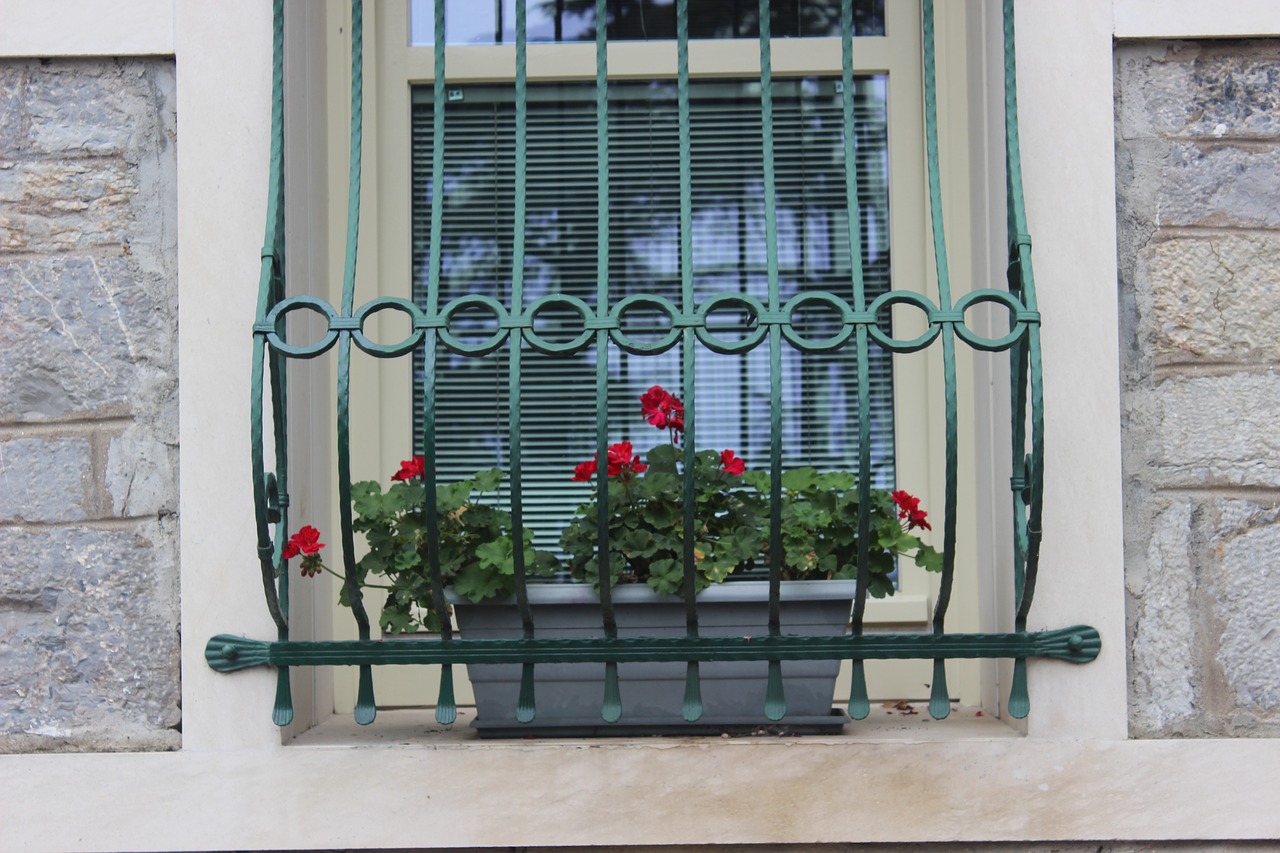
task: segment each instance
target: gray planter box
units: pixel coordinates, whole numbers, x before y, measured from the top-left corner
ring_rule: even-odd
[[[515,718],[521,664],[467,665],[477,704],[476,730],[486,737],[577,736],[717,733],[760,729],[801,733],[838,733],[849,718],[831,706],[839,661],[784,661],[782,665],[787,714],[777,723],[764,717],[767,665],[765,661],[703,662],[700,669],[704,716],[694,724],[681,718],[687,664],[680,662],[635,662],[618,664],[623,717],[612,725],[601,720],[605,664],[601,663],[539,664],[535,667],[535,720],[522,725]],[[783,633],[796,635],[842,635],[846,630],[855,588],[854,581],[795,581],[782,583],[781,614]],[[699,630],[703,636],[764,636],[767,632],[767,581],[744,581],[712,586],[698,596]],[[598,598],[589,586],[576,584],[530,584],[529,595],[538,637],[603,638]],[[682,636],[685,632],[685,604],[679,597],[657,595],[645,585],[625,585],[612,591],[619,636]],[[513,599],[473,604],[450,594],[461,635],[467,639],[516,638],[522,635],[519,614]]]

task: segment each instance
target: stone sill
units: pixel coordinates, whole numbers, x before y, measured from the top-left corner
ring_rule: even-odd
[[[365,849],[370,848],[794,844],[878,842],[1218,839],[1280,839],[1280,812],[1275,809],[1276,778],[1280,778],[1280,740],[1083,740],[1009,736],[1000,722],[973,718],[938,724],[904,716],[838,738],[774,737],[479,742],[463,726],[428,747],[420,736],[430,724],[424,711],[383,714],[382,725],[356,733],[340,718],[287,747],[158,753],[0,756],[0,849],[8,851]],[[944,737],[953,728],[982,735]]]

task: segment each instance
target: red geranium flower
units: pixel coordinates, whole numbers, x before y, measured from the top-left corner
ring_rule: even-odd
[[[902,490],[891,492],[892,497],[899,509],[899,518],[907,520],[908,529],[919,527],[931,531],[931,526],[927,520],[927,512],[919,508],[919,499]]]
[[[658,385],[654,385],[640,397],[643,415],[651,425],[659,429],[668,429],[681,433],[684,428],[684,408],[680,399]]]
[[[607,453],[609,477],[617,477],[626,473],[643,473],[648,467],[634,451],[633,445],[629,442],[624,441],[608,447]],[[577,465],[571,479],[576,482],[590,481],[596,476],[598,469],[598,455]]]
[[[401,460],[401,469],[390,478],[394,481],[407,481],[416,478],[421,478],[425,476],[425,457],[417,455],[408,460]]]
[[[647,464],[642,463],[639,456],[633,452],[633,446],[630,442],[624,441],[613,445],[608,448],[608,475],[612,477],[619,476],[626,472],[641,473],[647,470]]]
[[[726,449],[720,455],[724,472],[733,475],[742,475],[745,470],[745,463],[743,459],[735,455],[734,450]]]
[[[282,557],[287,560],[296,557],[300,554],[308,556],[318,554],[319,550],[327,546],[319,541],[320,532],[315,528],[309,525],[303,527],[288,540],[284,547]]]
[[[581,463],[576,466],[572,480],[576,482],[584,482],[589,481],[595,477],[598,469],[597,459],[594,457]]]

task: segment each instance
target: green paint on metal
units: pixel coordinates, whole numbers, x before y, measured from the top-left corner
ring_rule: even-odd
[[[449,725],[456,721],[457,711],[454,690],[452,664],[446,663],[441,666],[439,686],[435,714],[436,721],[443,725]]]
[[[440,621],[441,638],[446,641],[452,638],[452,627],[449,608],[445,596],[439,546],[438,489],[436,478],[437,465],[435,441],[436,415],[436,351],[440,329],[420,327],[417,321],[422,314],[412,303],[406,303],[415,332],[421,328],[424,336],[423,383],[423,445],[425,493],[423,511],[427,537],[427,558],[433,605]],[[431,187],[432,223],[430,235],[426,311],[435,313],[439,308],[443,214],[443,159],[445,151],[446,49],[434,50],[433,114],[433,134],[436,141],[432,151]],[[446,42],[445,0],[434,0],[434,30],[442,47]],[[452,669],[446,666],[441,673],[440,694],[443,702],[446,690],[452,706]],[[456,716],[456,710],[446,707],[443,714]],[[443,713],[438,703],[437,717]]]
[[[606,639],[565,639],[549,638],[500,640],[406,641],[260,641],[229,635],[214,636],[205,647],[206,662],[216,670],[227,672],[258,666],[466,663],[526,663],[531,698],[533,662],[564,663],[577,662],[807,660],[1010,658],[1046,657],[1073,663],[1086,663],[1095,659],[1102,645],[1097,630],[1085,625],[1050,631],[982,634],[889,634],[829,636],[725,637],[645,637]]]
[[[870,702],[865,680],[865,665],[863,660],[855,658],[852,662],[852,679],[851,692],[847,710],[851,718],[855,720],[865,719],[870,713]]]
[[[526,659],[523,663],[517,705],[516,719],[519,723],[531,723],[536,717],[534,678],[534,662]]]
[[[770,659],[768,663],[766,693],[764,711],[766,718],[772,721],[779,721],[786,715],[786,705],[781,668],[781,661],[777,659]]]
[[[701,695],[699,661],[688,661],[686,673],[686,686],[682,704],[682,718],[688,722],[697,722],[703,714],[703,705]]]
[[[619,683],[617,662],[611,661],[605,664],[604,694],[601,715],[603,720],[608,723],[616,723],[622,716],[622,703]]]

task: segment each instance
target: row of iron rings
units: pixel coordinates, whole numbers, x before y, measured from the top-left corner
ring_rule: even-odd
[[[543,295],[517,314],[492,297],[472,293],[450,301],[441,311],[430,316],[408,299],[381,296],[366,303],[349,316],[340,316],[328,302],[312,296],[295,296],[279,301],[254,328],[272,348],[291,357],[312,358],[330,350],[345,331],[360,350],[378,357],[400,357],[421,345],[429,329],[437,331],[442,346],[459,355],[482,356],[499,349],[516,330],[533,350],[550,355],[570,355],[590,347],[601,330],[607,331],[610,340],[623,351],[642,355],[663,353],[678,343],[685,329],[691,328],[699,341],[714,353],[746,353],[762,343],[774,326],[795,349],[808,352],[829,352],[842,348],[862,326],[881,349],[901,353],[915,352],[929,346],[947,325],[968,345],[982,351],[1003,351],[1020,341],[1029,326],[1039,324],[1039,316],[1006,291],[983,289],[964,294],[951,310],[942,310],[921,293],[897,290],[880,295],[862,312],[855,311],[847,301],[829,292],[813,291],[794,296],[777,311],[771,311],[756,297],[738,293],[719,294],[698,304],[689,314],[659,295],[626,296],[602,315],[578,297],[562,294]],[[319,340],[306,344],[290,344],[283,333],[285,316],[300,309],[314,312],[327,319],[327,330]],[[1008,332],[997,338],[975,333],[965,322],[968,309],[985,302],[1003,305],[1008,312]],[[366,320],[381,311],[400,312],[410,319],[410,333],[396,343],[378,343],[364,334]],[[897,305],[911,306],[924,314],[925,330],[912,339],[899,339],[886,332],[879,323]],[[538,317],[553,314],[558,322],[554,341],[538,325]],[[807,318],[807,326],[824,331],[821,337],[798,330],[798,315]],[[722,335],[730,324],[742,334],[729,340]],[[638,338],[638,317],[645,317],[645,338]]]

